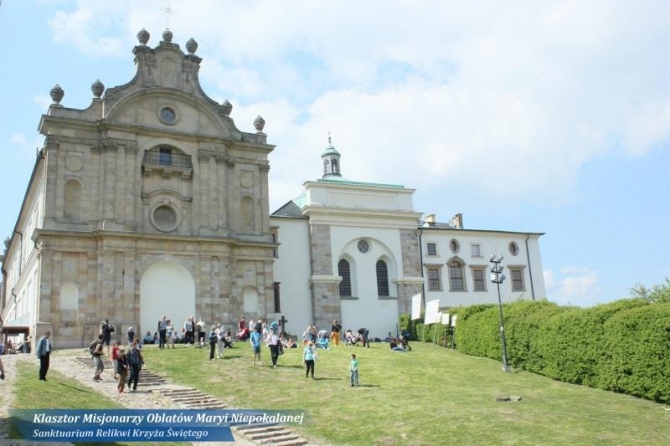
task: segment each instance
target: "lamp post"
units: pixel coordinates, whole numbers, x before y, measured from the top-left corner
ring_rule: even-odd
[[[490,259],[491,267],[491,282],[496,284],[498,297],[499,309],[499,320],[502,349],[502,360],[503,366],[502,368],[504,372],[510,372],[510,368],[507,363],[506,341],[504,329],[503,314],[500,290],[500,284],[502,284],[506,276],[502,272],[504,268],[501,264],[504,257],[501,255],[491,255]]]

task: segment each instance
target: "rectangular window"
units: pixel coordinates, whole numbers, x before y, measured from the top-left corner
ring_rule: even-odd
[[[281,312],[280,291],[280,282],[274,282],[273,284],[274,296],[274,311],[275,313],[279,313]]]
[[[159,163],[162,165],[171,165],[172,163],[172,154],[170,149],[168,148],[160,148],[159,151]]]
[[[471,245],[472,257],[481,257],[480,249],[480,245],[478,244],[473,244]]]
[[[474,291],[486,291],[486,287],[485,276],[486,275],[485,268],[473,268],[472,271],[473,277]]]
[[[427,243],[427,255],[434,256],[438,255],[437,254],[436,243]]]
[[[427,268],[428,284],[428,291],[441,291],[441,282],[440,278],[441,272],[440,268],[433,267]]]
[[[509,268],[510,273],[512,286],[512,291],[525,291],[524,279],[523,274],[523,268]]]
[[[277,243],[278,236],[277,232],[277,228],[271,228],[272,243]],[[276,248],[273,248],[273,256],[274,258],[278,258],[278,248],[274,247]]]
[[[465,289],[463,275],[463,269],[461,265],[455,262],[449,265],[449,273],[450,287],[450,291],[464,291]]]

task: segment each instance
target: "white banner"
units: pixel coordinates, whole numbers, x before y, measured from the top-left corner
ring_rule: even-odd
[[[440,322],[439,315],[439,303],[441,302],[437,299],[426,303],[426,312],[424,322],[426,325]]]
[[[441,320],[441,324],[444,325],[449,325],[450,323],[450,314],[448,313],[442,313]]]
[[[412,304],[411,319],[413,320],[420,319],[421,315],[422,294],[417,294],[412,297]]]
[[[451,323],[451,327],[455,327],[456,323],[457,315],[454,315],[452,318]]]

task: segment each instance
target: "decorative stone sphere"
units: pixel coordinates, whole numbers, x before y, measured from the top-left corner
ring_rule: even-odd
[[[166,29],[163,33],[162,35],[163,41],[170,43],[171,42],[173,37],[173,33],[168,29]]]
[[[138,40],[141,45],[146,45],[148,42],[150,37],[150,33],[145,29],[143,28],[138,32],[137,37]]]
[[[186,48],[189,54],[193,54],[197,51],[198,45],[198,43],[192,38],[190,38],[186,43]]]
[[[228,117],[232,111],[233,106],[232,105],[227,99],[221,104],[223,108],[224,116]]]
[[[265,121],[260,115],[258,116],[257,116],[253,123],[253,124],[255,128],[258,132],[262,132],[265,125]]]
[[[59,104],[60,102],[64,96],[64,91],[57,83],[50,91],[50,95],[52,99],[55,104]]]
[[[105,88],[104,84],[98,79],[91,86],[91,90],[96,98],[100,98]]]

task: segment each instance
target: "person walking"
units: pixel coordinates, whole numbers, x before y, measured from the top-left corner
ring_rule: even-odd
[[[209,334],[210,354],[209,356],[211,361],[215,360],[215,352],[218,339],[216,331],[216,326],[212,324]]]
[[[253,356],[252,365],[257,365],[255,364],[261,365],[261,335],[257,329],[255,328],[253,333],[251,334],[250,339],[251,344],[253,352]]]
[[[303,356],[303,360],[306,367],[306,379],[311,375],[312,380],[315,380],[314,374],[316,355],[315,346],[314,342],[310,341],[307,346],[304,347]]]
[[[272,367],[275,368],[277,367],[277,362],[279,355],[279,338],[276,332],[270,332],[266,338],[267,344],[270,350],[271,355]]]
[[[350,375],[350,383],[351,387],[355,386],[359,386],[359,376],[358,372],[359,368],[359,361],[356,356],[356,354],[351,354],[351,359],[349,367]]]
[[[4,380],[5,378],[5,374],[4,365],[1,358],[0,359],[0,380]]]
[[[117,378],[118,360],[120,353],[121,349],[119,341],[114,341],[112,347],[111,358],[113,366],[114,376],[115,380]]]
[[[127,360],[130,371],[130,377],[128,383],[128,388],[130,389],[132,385],[132,392],[137,391],[138,382],[141,368],[144,363],[143,357],[139,348],[138,342],[136,340],[131,346],[129,351],[127,354]]]
[[[119,393],[123,393],[125,388],[126,383],[126,379],[128,371],[128,363],[124,348],[119,348],[118,352],[118,356],[115,365],[116,366],[115,371],[116,375],[118,378],[117,389]]]
[[[49,368],[50,354],[52,350],[52,346],[49,340],[50,336],[50,331],[46,331],[42,338],[40,338],[37,344],[36,349],[36,353],[37,357],[40,361],[39,378],[41,380],[46,381],[46,376]]]
[[[157,330],[158,330],[159,338],[159,349],[164,349],[166,344],[167,328],[167,322],[166,317],[167,316],[163,315],[162,319],[158,321]]]
[[[133,327],[129,327],[127,331],[127,336],[126,334],[127,339],[127,343],[129,346],[134,342],[135,338],[135,332],[133,329]]]
[[[190,317],[185,320],[184,325],[184,342],[186,346],[193,344],[193,338],[194,328],[193,323],[191,319],[191,317]]]
[[[101,333],[98,337],[98,340],[94,341],[89,347],[90,352],[91,352],[95,368],[93,379],[95,381],[102,381],[101,374],[104,370],[104,362],[102,357],[103,353],[103,336]]]
[[[166,338],[167,348],[175,348],[175,329],[171,321],[172,320],[167,320],[167,327]]]
[[[108,319],[105,319],[101,324],[100,331],[101,336],[102,334],[102,342],[106,347],[106,351],[107,355],[110,355],[110,346],[112,333],[115,331],[114,327],[110,324]]]
[[[225,333],[224,326],[219,322],[216,327],[217,341],[217,358],[222,359],[224,358],[225,348]]]

